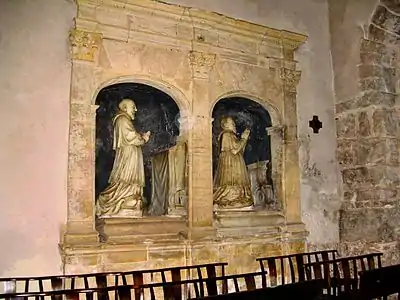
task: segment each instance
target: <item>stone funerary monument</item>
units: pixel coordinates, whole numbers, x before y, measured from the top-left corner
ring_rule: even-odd
[[[303,251],[307,234],[301,220],[300,203],[296,103],[296,87],[301,76],[293,53],[306,39],[304,35],[265,27],[229,18],[218,14],[145,0],[103,0],[78,0],[78,15],[70,37],[73,60],[72,69],[68,187],[68,219],[60,246],[66,273],[140,269],[221,261],[229,262],[228,272],[253,271],[255,257]]]

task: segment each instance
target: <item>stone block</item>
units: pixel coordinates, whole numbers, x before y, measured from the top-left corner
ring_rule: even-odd
[[[372,17],[371,22],[381,28],[398,35],[400,34],[400,16],[394,14],[385,7],[381,5],[379,5],[376,9],[374,14]]]
[[[371,23],[368,29],[369,34],[368,35],[370,39],[377,43],[382,43],[380,44],[384,45],[398,46],[400,43],[400,39],[395,35],[376,26],[372,24]]]
[[[90,266],[95,266],[99,265],[100,259],[99,260],[99,255],[96,253],[92,254],[83,254],[71,256],[66,256],[66,262],[64,262],[68,265],[72,265],[85,266],[85,267]]]
[[[164,236],[167,238],[171,237],[175,237],[176,240],[179,240],[179,233],[186,231],[186,222],[184,217],[171,217],[166,216],[162,217],[131,218],[114,218],[104,219],[105,224],[104,229],[105,234],[110,238],[116,240],[120,238],[127,237],[134,239],[140,238],[145,239],[151,239],[151,236],[156,241]]]
[[[372,131],[371,124],[372,123],[370,117],[369,112],[367,111],[362,111],[358,113],[358,136],[370,136]]]
[[[372,105],[378,105],[387,107],[391,107],[395,105],[396,103],[396,95],[382,91],[365,91],[360,98],[359,97],[357,103],[358,108],[371,106]]]
[[[385,45],[376,41],[374,41],[366,39],[362,39],[360,50],[361,53],[372,53],[381,54],[381,55],[385,53]]]
[[[382,2],[387,8],[395,13],[400,15],[400,10],[399,1],[397,0],[381,0],[381,4]]]
[[[396,112],[392,110],[384,109],[378,109],[373,112],[372,118],[373,120],[373,131],[375,136],[391,136],[396,137],[399,128],[396,119]]]
[[[358,167],[354,168],[351,168],[342,170],[342,175],[344,186],[344,188],[348,190],[352,190],[360,188],[362,186],[369,186],[372,184],[370,179],[368,177],[368,169],[365,167]]]
[[[387,139],[387,145],[388,151],[386,154],[387,164],[392,165],[398,166],[400,162],[400,139],[396,139],[394,138],[392,139]]]
[[[383,70],[381,66],[373,65],[368,65],[362,64],[358,66],[359,76],[360,78],[377,77],[381,77],[383,72]]]
[[[251,244],[250,251],[251,255],[257,258],[272,256],[278,256],[283,254],[283,252],[282,245],[278,243],[255,243],[255,242]]]
[[[224,258],[220,258],[219,255],[219,249],[218,245],[214,244],[208,244],[204,245],[197,245],[193,246],[191,252],[193,264],[198,264],[219,262],[225,262]]]
[[[400,214],[398,207],[390,207],[392,208],[359,209],[355,210],[341,211],[341,228],[340,232],[341,236],[341,240],[345,241],[354,242],[360,240],[364,240],[368,242],[385,242],[392,241],[398,238],[397,233],[398,224],[396,220],[399,220]]]
[[[184,246],[183,246],[179,249],[165,249],[161,248],[157,249],[150,249],[148,255],[149,253],[149,260],[184,260],[186,256],[186,252]]]
[[[137,262],[147,261],[148,259],[147,250],[148,249],[145,248],[141,249],[132,249],[128,251],[116,251],[108,252],[103,254],[103,263],[108,264],[128,263]]]
[[[337,150],[337,155],[339,164],[344,165],[354,165],[356,162],[356,144],[355,140],[345,139],[338,139]]]
[[[356,135],[356,122],[355,115],[351,113],[346,113],[348,114],[344,114],[337,117],[336,121],[337,133],[338,137],[344,138],[348,138],[355,137]]]
[[[357,155],[357,165],[376,164],[381,164],[386,162],[387,147],[386,143],[386,139],[382,138],[369,138],[367,139],[361,139],[357,140],[357,147],[356,151]]]

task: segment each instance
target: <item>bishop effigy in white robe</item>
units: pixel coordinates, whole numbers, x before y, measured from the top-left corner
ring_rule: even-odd
[[[150,132],[143,134],[138,133],[135,129],[132,122],[136,111],[136,106],[132,100],[126,99],[119,104],[120,109],[113,120],[114,128],[113,148],[116,152],[114,163],[109,179],[109,185],[98,197],[96,205],[96,214],[98,217],[129,216],[137,217],[142,215],[143,189],[145,185],[144,164],[142,151],[141,147],[149,140]]]

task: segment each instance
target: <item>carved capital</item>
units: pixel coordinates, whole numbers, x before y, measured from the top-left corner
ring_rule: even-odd
[[[271,126],[266,128],[267,134],[267,135],[272,137],[275,138],[280,138],[278,139],[283,140],[285,135],[285,126]]]
[[[90,61],[90,62],[94,61],[95,54],[100,45],[101,39],[101,34],[79,30],[74,28],[70,33],[70,39],[72,55],[73,59],[79,60]]]
[[[296,88],[300,80],[301,76],[301,71],[294,70],[286,68],[281,68],[280,71],[280,76],[281,78],[284,82],[285,90],[289,91],[290,92],[296,92]]]
[[[189,55],[190,66],[191,65],[193,69],[193,74],[195,78],[208,78],[209,72],[211,72],[215,65],[216,61],[216,54],[210,53],[199,52],[195,51],[191,51]]]

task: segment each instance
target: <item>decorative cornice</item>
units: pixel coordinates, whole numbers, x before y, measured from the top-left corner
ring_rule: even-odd
[[[77,28],[84,25],[83,29],[103,32],[105,37],[110,33],[112,39],[119,36],[126,37],[128,31],[160,36],[162,44],[164,39],[172,38],[184,41],[195,41],[201,44],[212,44],[220,43],[221,39],[213,39],[212,35],[222,35],[225,44],[218,44],[217,46],[223,48],[239,40],[243,43],[247,42],[252,45],[245,51],[254,54],[263,54],[262,47],[266,45],[293,51],[308,38],[304,35],[284,30],[280,30],[236,19],[212,12],[149,0],[76,0],[78,4]],[[151,27],[153,22],[156,27],[158,22],[162,22],[166,25],[163,32],[158,32]],[[114,15],[114,18],[103,18],[104,14]],[[202,32],[210,36],[204,39]],[[128,35],[128,40],[137,34]],[[146,22],[150,18],[155,21]],[[125,22],[120,20],[130,20]]]

